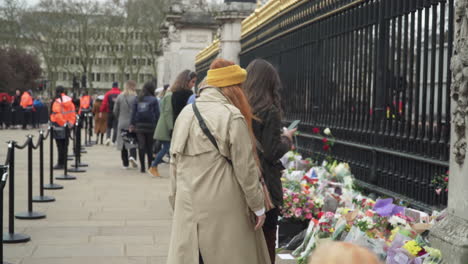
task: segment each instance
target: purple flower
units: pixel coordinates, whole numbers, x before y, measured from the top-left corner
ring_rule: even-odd
[[[378,199],[375,204],[374,206],[374,210],[377,214],[381,216],[386,217],[398,214],[403,214],[404,210],[404,207],[394,205],[393,202],[393,198],[389,198],[387,199]]]

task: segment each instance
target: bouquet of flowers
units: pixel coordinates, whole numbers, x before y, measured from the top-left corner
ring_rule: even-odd
[[[292,218],[301,221],[306,220],[310,220],[313,218],[313,214],[318,212],[315,210],[315,205],[314,201],[311,196],[307,195],[301,191],[297,192],[291,190],[283,187],[283,193],[284,205],[281,211],[283,218],[289,219]]]
[[[442,191],[448,192],[449,170],[445,173],[443,173],[435,176],[433,180],[431,182],[435,187],[435,191],[439,196]]]

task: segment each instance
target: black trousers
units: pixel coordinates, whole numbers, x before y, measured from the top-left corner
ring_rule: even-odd
[[[130,157],[136,158],[136,148],[133,148],[129,150],[126,149],[124,145],[121,151],[121,156],[122,162],[124,167],[128,167],[129,165],[129,154],[130,152]]]
[[[154,132],[150,132],[140,133],[137,132],[137,137],[139,149],[139,156],[140,160],[141,170],[143,173],[145,170],[145,156],[146,154],[148,165],[148,167],[150,167],[153,159],[152,150],[153,143],[154,141],[153,136]]]
[[[23,123],[23,127],[21,128],[26,129],[28,124],[32,124],[32,111],[30,110],[24,110],[23,115],[24,113]]]
[[[107,118],[107,128],[106,135],[107,133],[107,138],[111,138],[111,131],[112,133],[112,142],[115,143],[117,135],[117,132],[118,120],[117,120],[112,112],[109,112]]]
[[[57,153],[58,161],[58,165],[64,165],[65,163],[66,156],[68,151],[68,140],[66,139],[55,139],[57,147]]]

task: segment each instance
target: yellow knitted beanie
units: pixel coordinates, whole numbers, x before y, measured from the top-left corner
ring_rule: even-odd
[[[215,69],[209,70],[207,74],[206,83],[208,85],[218,87],[225,87],[243,83],[246,80],[247,74],[246,70],[237,65],[231,65],[231,66]]]

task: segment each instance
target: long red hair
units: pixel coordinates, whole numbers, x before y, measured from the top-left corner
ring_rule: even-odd
[[[252,126],[252,121],[254,118],[251,107],[247,98],[242,88],[241,89],[241,84],[225,87],[219,87],[224,96],[235,106],[240,110],[246,121],[251,139],[252,139],[253,148],[254,152],[256,154],[256,142]],[[222,68],[230,66],[235,65],[235,63],[221,58],[218,58],[213,61],[210,66],[210,69],[215,69]],[[257,160],[257,155],[255,156]]]

